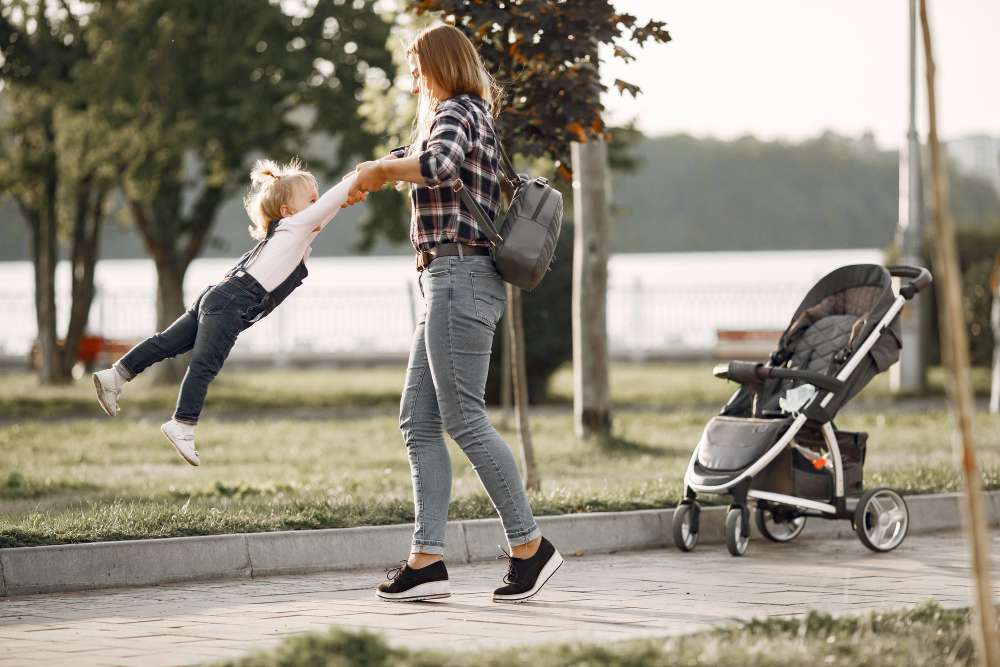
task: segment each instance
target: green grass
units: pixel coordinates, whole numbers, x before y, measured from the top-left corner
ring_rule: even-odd
[[[354,368],[235,370],[223,372],[212,385],[205,415],[300,411],[307,412],[354,408],[383,409],[391,413],[398,405],[405,369],[401,365]],[[712,406],[723,403],[735,389],[735,385],[712,378],[710,363],[631,363],[613,365],[610,376],[612,401],[620,405],[673,409]],[[93,416],[98,409],[89,376],[67,386],[41,387],[33,376],[23,373],[0,374],[0,419],[37,419],[59,417]],[[127,399],[122,401],[126,416],[171,411],[176,401],[177,385],[156,386],[148,375],[141,376],[128,385]],[[557,372],[551,380],[550,400],[558,405],[572,403],[572,370],[567,366]],[[861,402],[883,402],[890,397],[887,374],[881,374],[859,398]],[[929,380],[931,396],[944,396],[944,375],[940,368],[931,369]],[[989,395],[988,369],[976,369],[972,372],[977,395]]]
[[[67,419],[51,423],[39,420],[0,426],[0,547],[116,539],[398,523],[413,520],[409,468],[394,416],[381,415],[335,419],[246,418],[239,420],[205,420],[198,430],[203,466],[195,469],[183,464],[158,432],[158,420]],[[672,507],[679,498],[684,467],[709,415],[700,411],[625,410],[616,416],[616,439],[609,444],[577,442],[572,436],[571,414],[564,409],[536,412],[532,428],[544,490],[531,498],[538,514]],[[959,490],[961,474],[953,463],[948,418],[942,410],[920,412],[860,411],[842,416],[839,427],[870,432],[867,485],[886,484],[910,493]],[[451,518],[493,517],[493,511],[464,455],[449,442],[455,472]],[[976,426],[987,487],[1000,489],[1000,417],[981,415]],[[498,417],[502,434],[516,447],[515,432]]]
[[[312,410],[379,407],[391,410],[397,406],[405,372],[404,364],[392,367],[303,369],[226,370],[212,384],[206,413],[252,413],[262,411]],[[50,387],[38,385],[36,378],[26,373],[8,373],[0,375],[0,418],[28,418],[32,419],[94,415],[97,405],[92,382],[89,375],[69,385]],[[126,414],[159,413],[172,410],[177,400],[178,385],[157,385],[152,382],[152,376],[144,373],[127,386]]]
[[[157,428],[170,411],[173,391],[140,384],[123,396],[123,415],[112,421],[98,412],[88,379],[60,389],[26,388],[20,393],[36,401],[47,394],[87,404],[90,417],[8,419],[0,422],[0,547],[220,533],[387,524],[413,520],[408,461],[396,424],[397,391],[383,406],[379,397],[402,382],[400,369],[342,369],[303,372],[293,382],[288,371],[235,372],[211,391],[208,413],[197,431],[204,466],[194,469],[182,463]],[[577,442],[567,405],[535,409],[531,425],[544,489],[531,498],[537,514],[673,507],[680,494],[684,468],[706,422],[733,388],[711,377],[704,365],[655,366],[648,368],[633,365],[613,367],[613,394],[622,400],[632,395],[633,406],[615,412],[614,437],[606,442]],[[953,460],[949,420],[942,400],[921,404],[922,410],[899,410],[890,402],[866,397],[882,395],[877,384],[837,419],[839,428],[870,433],[866,485],[889,485],[909,493],[958,490],[962,482]],[[493,517],[493,511],[464,455],[449,442],[455,472],[451,518]],[[987,487],[1000,489],[1000,417],[981,414],[975,426]],[[369,395],[373,409],[344,409],[339,397]],[[240,397],[235,404],[272,407],[219,416],[231,396]],[[289,400],[298,391],[304,411],[274,408],[273,397]],[[16,395],[17,377],[0,380],[0,404]],[[506,439],[516,447],[514,425],[497,413],[495,421]],[[641,396],[656,395],[664,406],[641,404]]]
[[[863,616],[835,617],[816,611],[801,619],[772,618],[752,621],[683,637],[598,644],[584,643],[548,645],[501,650],[452,652],[420,651],[392,648],[376,635],[335,629],[324,634],[312,633],[285,640],[278,648],[224,664],[231,667],[290,667],[312,665],[332,665],[378,667],[505,667],[509,665],[530,665],[537,667],[601,666],[606,667],[705,667],[813,667],[818,664],[839,667],[962,667],[976,664],[968,609],[947,610],[930,601],[912,610],[876,613]]]

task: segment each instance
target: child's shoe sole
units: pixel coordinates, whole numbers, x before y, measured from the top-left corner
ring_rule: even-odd
[[[195,453],[195,458],[190,458],[174,441],[166,431],[165,426],[161,426],[161,431],[174,448],[177,453],[184,461],[193,466],[200,466],[200,460]]]
[[[96,390],[98,402],[104,412],[110,417],[116,417],[116,411],[111,409],[106,403],[104,399],[104,390],[101,382],[96,373],[92,375]]]

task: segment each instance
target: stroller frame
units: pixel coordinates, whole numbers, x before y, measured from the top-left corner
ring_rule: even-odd
[[[795,508],[799,517],[814,517],[833,520],[850,519],[862,542],[874,551],[889,551],[899,543],[884,549],[865,537],[857,524],[868,503],[880,493],[893,494],[892,502],[902,506],[903,514],[907,513],[905,502],[896,492],[889,489],[875,489],[864,492],[856,507],[848,509],[845,491],[844,462],[831,418],[816,420],[815,415],[827,407],[858,366],[899,314],[908,300],[931,283],[931,274],[922,267],[894,266],[887,267],[891,276],[911,279],[909,283],[901,287],[880,321],[854,351],[834,378],[816,373],[742,362],[733,362],[715,367],[714,374],[719,378],[743,380],[749,371],[762,380],[773,377],[796,379],[814,385],[818,391],[793,415],[793,422],[774,444],[750,466],[728,481],[720,484],[698,483],[695,469],[702,443],[695,447],[684,476],[685,496],[674,512],[674,542],[683,551],[689,551],[697,541],[699,507],[696,501],[697,494],[731,495],[733,499],[726,520],[727,544],[732,555],[741,556],[745,552],[750,533],[749,500],[755,500],[758,508],[758,527],[770,540],[782,542],[796,538],[804,525],[804,520],[784,539],[766,531],[761,512],[774,508]],[[810,417],[817,421],[833,465],[833,496],[829,502],[749,488],[754,477],[762,471],[792,443]],[[903,537],[908,523],[907,517]]]

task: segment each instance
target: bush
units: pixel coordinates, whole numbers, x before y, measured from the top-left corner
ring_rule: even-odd
[[[549,380],[557,369],[572,358],[572,322],[571,318],[574,227],[565,218],[551,270],[538,287],[531,292],[524,292],[522,297],[529,399],[533,404],[547,400]],[[501,368],[503,362],[501,327],[506,327],[506,315],[498,327],[495,338],[486,395],[488,403],[499,403]]]
[[[996,256],[1000,246],[1000,222],[991,226],[973,227],[964,226],[956,228],[956,241],[962,278],[963,303],[970,346],[970,358],[973,366],[989,367],[992,362],[994,342],[990,322],[990,312],[992,301],[990,278],[997,261]],[[940,364],[940,347],[936,292],[932,290],[931,303],[932,313],[931,360],[933,364]],[[934,262],[929,258],[928,263],[935,272]]]

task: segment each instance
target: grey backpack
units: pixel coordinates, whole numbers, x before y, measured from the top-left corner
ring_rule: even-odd
[[[494,129],[494,133],[501,158],[501,172],[513,191],[508,209],[505,214],[501,212],[495,225],[489,218],[464,186],[460,178],[453,183],[453,188],[459,191],[463,202],[477,220],[481,230],[489,237],[492,247],[491,252],[499,273],[504,280],[524,290],[534,289],[541,281],[551,264],[561,228],[563,213],[562,194],[548,183],[547,179],[517,173]]]

